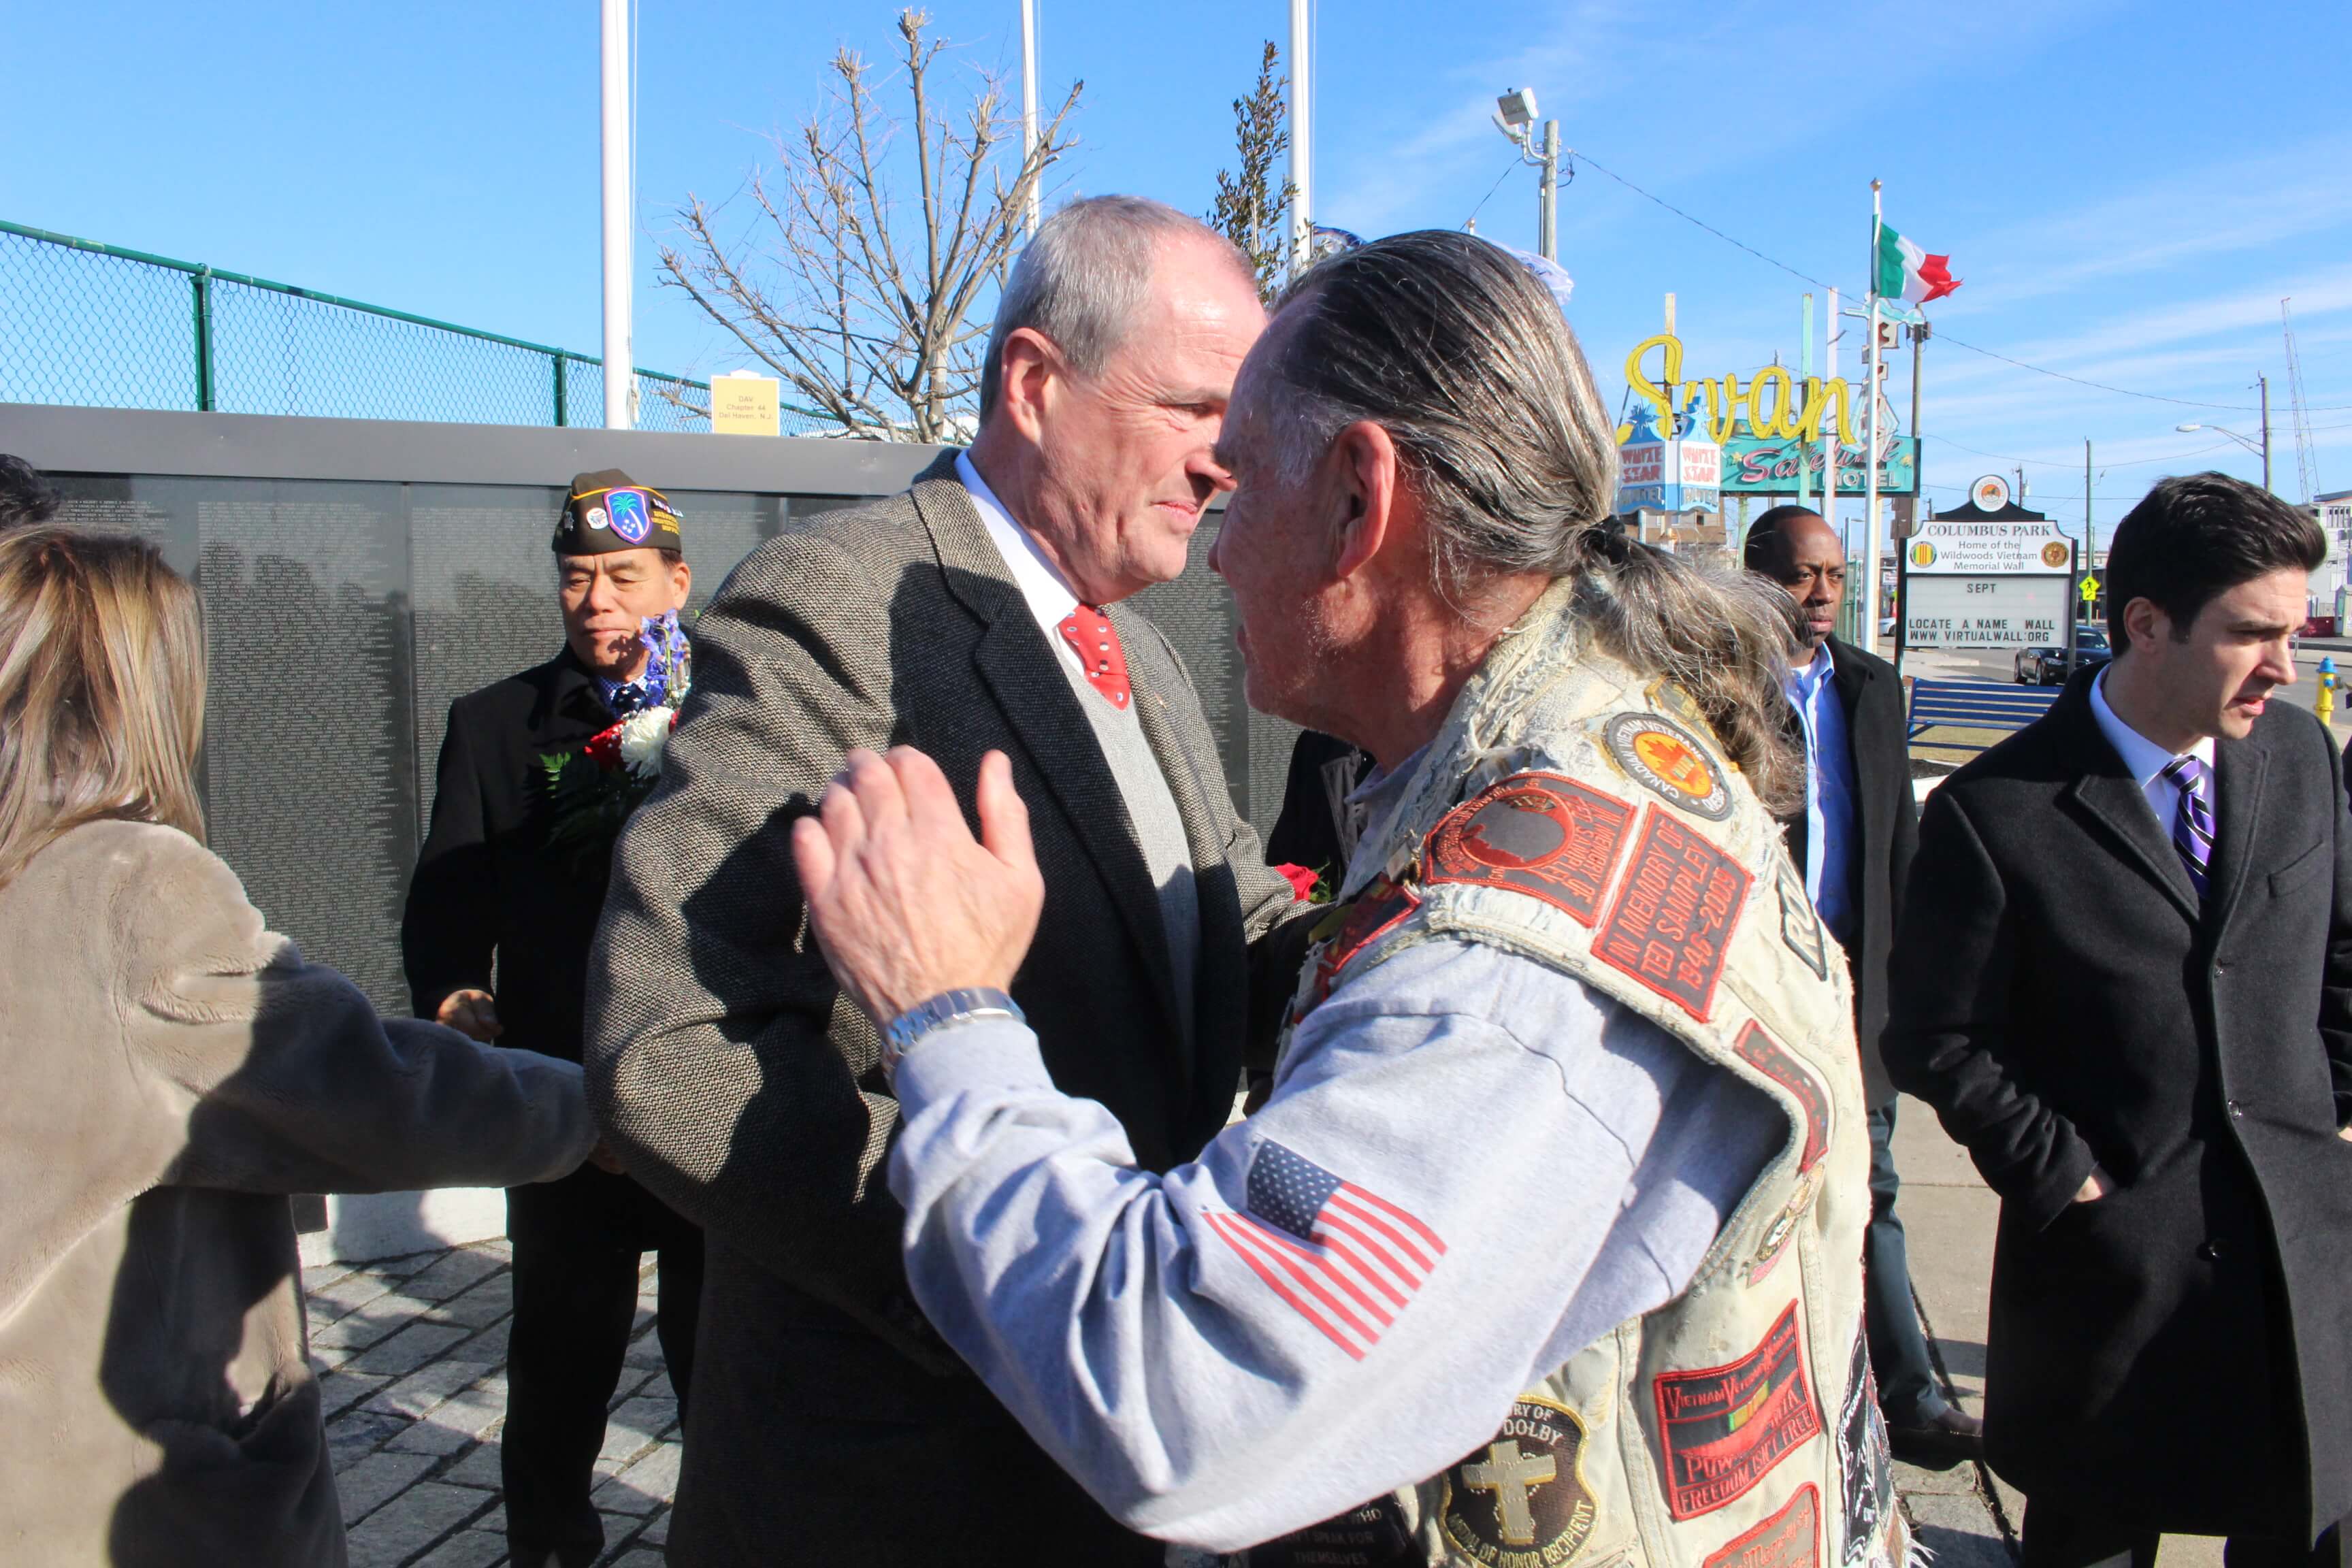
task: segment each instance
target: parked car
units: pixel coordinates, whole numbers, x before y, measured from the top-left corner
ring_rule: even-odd
[[[2074,670],[2099,668],[2111,660],[2113,652],[2103,629],[2084,625],[2077,627],[2074,658],[2070,669],[2065,648],[2059,646],[2033,647],[2019,650],[2014,658],[2014,679],[2016,683],[2040,685],[2063,684]]]

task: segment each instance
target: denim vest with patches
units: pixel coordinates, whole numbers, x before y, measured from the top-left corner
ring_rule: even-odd
[[[1664,1307],[1622,1323],[1521,1394],[1495,1438],[1430,1480],[1245,1555],[1251,1568],[1292,1564],[1484,1564],[1515,1568],[1901,1568],[1909,1554],[1864,1339],[1861,1256],[1869,1207],[1867,1135],[1844,960],[1817,918],[1774,822],[1680,689],[1643,677],[1601,647],[1572,608],[1574,583],[1563,580],[1498,643],[1431,744],[1377,845],[1360,849],[1293,1002],[1292,1028],[1343,979],[1415,944],[1443,938],[1485,943],[1555,968],[1653,1022],[1706,1060],[1769,1095],[1789,1120],[1789,1140],[1733,1209],[1686,1290]]]

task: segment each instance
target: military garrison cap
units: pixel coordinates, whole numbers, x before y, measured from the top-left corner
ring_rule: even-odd
[[[662,492],[638,484],[619,469],[582,473],[574,478],[551,542],[553,552],[565,555],[585,555],[646,548],[682,551],[681,518]]]

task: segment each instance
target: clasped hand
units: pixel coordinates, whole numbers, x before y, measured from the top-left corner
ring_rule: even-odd
[[[793,824],[792,847],[813,927],[833,976],[878,1028],[944,991],[971,987],[1008,989],[1035,932],[1045,893],[1023,805],[1004,753],[991,751],[982,760],[976,795],[982,834],[975,841],[944,773],[927,755],[908,746],[882,756],[863,749],[851,752],[813,815]]]

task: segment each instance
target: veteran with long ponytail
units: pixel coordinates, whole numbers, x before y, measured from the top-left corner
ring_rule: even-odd
[[[914,1290],[929,1317],[1045,1447],[1118,1518],[1147,1532],[1246,1563],[1621,1563],[1687,1568],[1739,1558],[1901,1564],[1907,1552],[1864,1348],[1860,1260],[1868,1151],[1846,985],[1772,818],[1802,786],[1779,721],[1790,608],[1771,585],[1706,573],[1601,529],[1616,480],[1609,422],[1560,308],[1514,256],[1468,235],[1402,235],[1329,258],[1295,284],[1243,368],[1219,449],[1237,485],[1211,562],[1233,587],[1253,704],[1366,749],[1379,765],[1355,798],[1368,825],[1298,984],[1270,1098],[1186,1165],[1151,1173],[1100,1107],[1056,1093],[1007,988],[1037,924],[1039,884],[1022,805],[1001,757],[982,770],[976,841],[938,770],[917,751],[856,754],[793,842],[815,931],[843,987],[882,1030],[905,1125],[889,1162]]]

